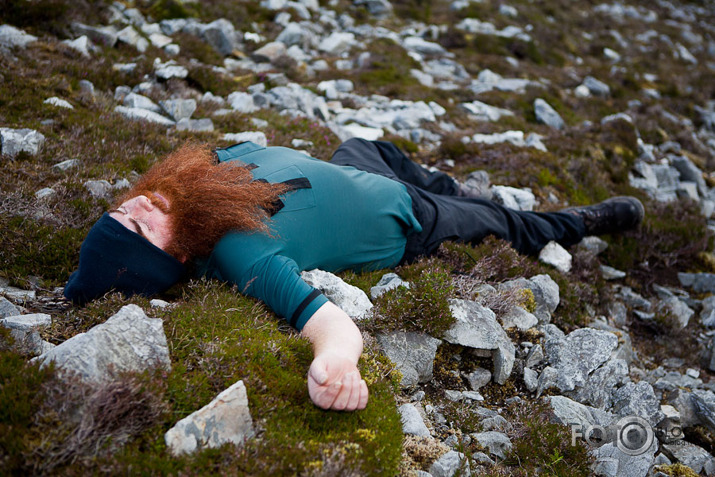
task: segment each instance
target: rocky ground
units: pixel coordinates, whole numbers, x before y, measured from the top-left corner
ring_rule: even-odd
[[[0,7],[0,319],[0,468],[7,474],[74,474],[95,473],[304,475],[715,475],[715,264],[712,236],[715,199],[715,5],[712,1],[572,2],[564,0],[458,1],[389,0],[131,1],[4,0]],[[599,201],[615,194],[637,195],[647,205],[641,229],[614,237],[588,238],[568,251],[553,243],[538,259],[520,256],[497,239],[473,247],[446,243],[437,256],[409,266],[367,274],[308,272],[303,276],[355,318],[367,342],[360,370],[372,389],[369,408],[357,413],[326,413],[310,405],[305,386],[310,346],[263,306],[218,283],[197,279],[173,288],[159,301],[110,295],[84,308],[72,307],[61,298],[61,287],[77,264],[79,245],[91,225],[130,184],[159,158],[188,139],[222,146],[248,140],[264,145],[293,147],[325,161],[340,142],[355,136],[393,141],[426,167],[449,172],[471,191],[520,210],[552,210]]]

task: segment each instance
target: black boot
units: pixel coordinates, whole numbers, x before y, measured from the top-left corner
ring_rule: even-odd
[[[621,196],[608,199],[600,203],[589,206],[573,207],[562,210],[563,212],[578,216],[582,218],[584,222],[587,236],[609,234],[621,232],[637,227],[642,222],[644,215],[644,208],[641,202],[637,198],[628,196]]]

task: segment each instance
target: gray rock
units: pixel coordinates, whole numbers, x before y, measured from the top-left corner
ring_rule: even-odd
[[[663,451],[673,460],[683,464],[691,468],[698,474],[715,475],[715,459],[704,449],[694,444],[684,441],[680,441],[672,444],[662,444]]]
[[[197,107],[196,99],[172,99],[170,100],[164,100],[159,102],[159,104],[164,111],[175,121],[179,121],[183,119],[189,119],[195,111]]]
[[[537,366],[542,363],[545,357],[542,346],[539,344],[535,344],[529,351],[525,360],[524,365],[527,368],[532,368]]]
[[[259,110],[254,101],[254,96],[250,94],[243,92],[234,92],[229,95],[227,99],[233,109],[243,113],[251,113]]]
[[[243,381],[239,381],[220,393],[212,402],[178,422],[165,435],[165,442],[171,453],[175,456],[192,453],[205,448],[217,448],[227,443],[232,443],[239,446],[254,435],[253,424],[248,405],[246,390]]]
[[[492,200],[514,210],[532,211],[536,201],[534,194],[530,190],[517,188],[506,186],[494,186],[491,188],[492,194]]]
[[[678,278],[682,286],[692,288],[697,293],[715,293],[715,274],[709,273],[678,273]]]
[[[481,198],[491,200],[492,197],[492,193],[490,189],[490,180],[488,172],[481,170],[474,171],[469,174],[464,182],[460,184],[460,190],[465,196],[475,198]]]
[[[186,118],[179,120],[176,124],[176,129],[179,131],[202,132],[210,132],[214,131],[214,127],[213,122],[210,118],[192,119],[187,119]]]
[[[265,133],[259,131],[255,132],[250,130],[250,132],[236,133],[228,133],[223,135],[223,140],[234,143],[239,143],[249,141],[254,143],[260,146],[267,147],[267,139]]]
[[[44,144],[45,138],[41,133],[31,129],[22,129],[0,128],[0,152],[4,155],[12,158],[16,157],[19,153],[24,152],[33,155],[37,155]]]
[[[349,51],[356,42],[354,34],[346,32],[334,32],[319,42],[318,49],[319,50],[328,54],[336,56]]]
[[[690,159],[685,156],[670,156],[672,166],[680,173],[680,181],[690,181],[696,183],[699,193],[706,194],[708,190],[707,186],[703,177],[703,173]]]
[[[512,443],[508,436],[500,432],[492,431],[485,431],[487,432],[474,433],[470,434],[470,437],[478,442],[480,446],[489,450],[489,453],[501,459],[505,459],[507,455],[512,449]]]
[[[618,344],[618,339],[615,334],[605,331],[597,330],[590,328],[582,328],[574,331],[561,340],[551,339],[545,341],[544,348],[547,360],[552,367],[558,370],[559,375],[556,385],[562,391],[572,391],[585,385],[588,379],[588,375],[608,360]]]
[[[589,326],[593,328],[614,333],[618,338],[618,347],[611,357],[612,360],[617,359],[621,359],[625,361],[627,365],[632,364],[636,357],[636,353],[633,349],[632,342],[630,335],[624,330],[611,326],[603,320],[594,320]]]
[[[584,80],[583,85],[586,86],[591,94],[602,97],[606,97],[610,95],[610,87],[606,84],[602,82],[591,76],[587,76]]]
[[[560,130],[564,128],[565,124],[563,120],[556,110],[544,100],[538,97],[534,102],[534,109],[537,122],[544,124],[554,129]]]
[[[655,426],[662,420],[664,416],[660,409],[660,404],[654,393],[653,388],[650,384],[644,381],[637,382],[639,383],[628,382],[622,387],[616,390],[613,394],[613,412],[622,417],[631,416],[638,416],[648,421],[651,426]]]
[[[609,409],[613,404],[613,393],[618,387],[628,381],[628,366],[624,360],[620,359],[613,359],[594,371],[588,378],[587,382],[583,387],[579,389],[571,396],[579,402],[593,406],[600,409]]]
[[[410,332],[395,331],[390,333],[377,335],[378,343],[385,354],[396,366],[402,374],[401,386],[408,387],[432,380],[433,364],[437,349],[441,341],[425,334]]]
[[[528,391],[533,392],[537,390],[538,386],[538,376],[537,372],[529,368],[524,368],[523,376],[525,385]]]
[[[61,42],[63,44],[75,51],[80,53],[82,56],[87,58],[90,57],[90,48],[91,44],[88,37],[86,35],[82,35],[74,40],[65,40]]]
[[[141,53],[145,52],[148,47],[149,43],[146,39],[139,34],[132,26],[128,26],[123,29],[117,33],[117,40],[121,42],[129,45],[134,47]]]
[[[398,409],[401,416],[402,427],[404,434],[413,435],[420,437],[429,437],[430,433],[419,412],[415,406],[409,403],[401,405]]]
[[[492,373],[484,368],[478,367],[475,370],[466,375],[466,377],[470,390],[477,391],[481,388],[486,385],[491,381],[492,377]]]
[[[560,301],[558,284],[548,275],[544,274],[534,276],[529,279],[521,278],[499,284],[499,291],[503,291],[517,289],[528,289],[532,291],[537,305],[536,309],[533,314],[536,316],[540,323],[547,323],[551,320],[551,315],[557,307]]]
[[[200,33],[203,40],[210,44],[216,51],[225,56],[231,54],[236,47],[236,32],[233,24],[229,21],[223,18],[214,21],[202,27]]]
[[[328,299],[339,307],[353,319],[361,318],[366,316],[373,306],[365,293],[357,287],[348,284],[332,273],[317,269],[309,271],[304,271],[301,275],[304,281],[315,288],[321,291]]]
[[[311,31],[297,23],[291,21],[276,38],[276,41],[280,42],[287,46],[291,46],[296,45],[302,48],[308,48],[316,46],[316,37]]]
[[[257,62],[267,62],[272,63],[286,54],[286,45],[279,41],[273,41],[275,42],[270,42],[256,50],[251,55],[252,59]]]
[[[456,451],[452,450],[439,457],[430,467],[429,474],[435,477],[453,477],[459,470],[467,473],[459,475],[469,475],[469,464],[464,454]]]
[[[494,369],[493,373],[495,382],[503,384],[511,373],[515,359],[515,349],[511,341],[497,321],[493,312],[475,302],[452,299],[450,303],[450,309],[456,321],[454,325],[444,334],[443,338],[450,343],[469,347],[479,350],[490,350],[494,363]]]
[[[607,427],[613,420],[613,416],[611,413],[581,404],[563,396],[551,396],[547,398],[552,410],[554,413],[554,420],[559,423],[577,429],[583,436],[590,427],[596,426]]]
[[[150,110],[121,106],[116,106],[114,111],[131,120],[141,120],[159,124],[165,126],[171,126],[176,125],[174,121]]]
[[[416,52],[423,55],[443,55],[447,52],[442,46],[437,43],[427,41],[420,37],[414,36],[406,37],[402,42],[402,46],[407,50]]]
[[[93,27],[76,22],[72,24],[72,30],[79,35],[86,35],[93,43],[109,47],[113,47],[118,41],[118,35],[117,30],[113,27],[108,26],[106,27]]]
[[[93,197],[102,199],[102,198],[106,199],[110,197],[112,189],[112,185],[108,181],[104,180],[89,180],[83,184],[85,188]]]
[[[513,112],[505,109],[492,106],[476,100],[468,103],[461,103],[460,106],[464,110],[477,121],[491,121],[489,122],[498,121],[503,116],[513,116]]]
[[[160,113],[162,110],[160,106],[155,103],[149,98],[145,96],[139,94],[133,93],[129,93],[124,97],[123,102],[124,106],[131,108],[143,109],[157,113]]]
[[[43,351],[43,340],[38,332],[50,326],[52,321],[50,316],[46,314],[38,313],[33,314],[10,316],[0,319],[0,325],[10,330],[10,333],[14,340],[14,349],[21,353],[31,355],[40,355]]]
[[[185,79],[188,75],[188,69],[180,65],[174,64],[173,60],[163,64],[155,64],[154,73],[157,79],[166,81],[172,78]]]
[[[378,298],[388,291],[402,286],[410,289],[410,284],[404,281],[395,273],[388,273],[383,275],[377,284],[373,287],[371,287],[370,292],[371,298],[374,300]]]
[[[6,24],[4,25],[0,25],[0,47],[10,48],[15,47],[24,48],[29,44],[36,41],[38,38],[14,27],[10,25]]]
[[[445,390],[444,392],[446,399],[453,402],[457,402],[461,401],[464,397],[461,391],[455,390]]]
[[[648,446],[648,442],[609,442],[594,450],[593,453],[596,460],[593,467],[594,475],[606,477],[637,477],[646,476],[654,461],[654,455],[658,448],[657,440],[652,440]],[[636,456],[630,454],[638,452]],[[629,451],[624,453],[623,448]]]
[[[60,368],[73,372],[89,382],[106,382],[112,379],[114,373],[129,371],[141,372],[149,368],[157,366],[168,370],[171,366],[166,338],[161,319],[148,318],[138,306],[131,304],[124,307],[104,323],[94,327],[87,332],[76,335],[53,349],[37,358],[43,366],[53,362]]]
[[[622,286],[616,295],[619,298],[623,300],[626,305],[632,308],[640,309],[646,311],[650,311],[651,307],[651,303],[639,294],[633,291],[630,287]]]
[[[538,324],[538,320],[535,315],[518,306],[514,306],[501,318],[502,325],[505,329],[515,327],[522,331],[525,331],[534,327]]]
[[[681,329],[686,327],[690,319],[695,313],[687,304],[675,296],[671,296],[671,297],[661,300],[656,307],[657,310],[666,311],[676,318],[679,328]]]
[[[604,279],[607,280],[615,280],[625,278],[626,274],[625,272],[621,271],[609,266],[605,265],[600,265],[599,268]]]
[[[88,80],[80,80],[79,83],[80,92],[93,96],[95,95],[95,88],[93,83]]]
[[[5,318],[7,317],[20,315],[21,313],[20,309],[18,308],[11,302],[4,297],[0,297],[0,318]]]
[[[572,264],[572,255],[562,246],[555,241],[551,241],[539,252],[539,261],[552,266],[563,273],[567,273],[571,270]]]

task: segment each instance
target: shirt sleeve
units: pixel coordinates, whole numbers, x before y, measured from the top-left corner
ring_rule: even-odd
[[[310,318],[328,299],[319,291],[302,280],[299,268],[294,260],[281,255],[270,255],[254,263],[244,271],[240,271],[233,267],[231,263],[224,263],[219,265],[220,272],[224,280],[237,284],[239,291],[262,301],[267,305],[277,314],[283,317],[294,327],[300,331]]]

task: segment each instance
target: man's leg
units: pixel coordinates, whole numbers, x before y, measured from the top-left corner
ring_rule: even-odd
[[[403,261],[409,262],[420,256],[432,254],[444,241],[466,242],[475,244],[492,235],[510,242],[515,249],[523,254],[536,255],[550,241],[555,241],[566,247],[576,244],[582,239],[586,231],[583,219],[577,215],[563,212],[553,212],[549,213],[516,211],[487,200],[481,199],[454,197],[432,194],[408,185],[408,190],[413,200],[413,208],[416,216],[423,227],[423,232],[409,236]]]
[[[448,175],[439,171],[430,171],[412,161],[398,148],[394,144],[383,141],[370,141],[357,138],[353,138],[343,143],[336,151],[330,161],[335,164],[352,166],[358,169],[382,175],[436,194],[453,196],[458,194],[459,186],[457,182]]]

